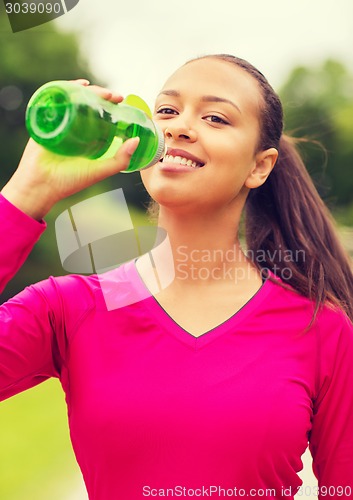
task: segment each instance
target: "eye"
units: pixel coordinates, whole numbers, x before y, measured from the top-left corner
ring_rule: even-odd
[[[161,108],[156,111],[156,114],[175,114],[177,113],[174,109],[166,107],[162,108]]]
[[[209,115],[204,118],[204,119],[213,123],[216,123],[228,125],[230,123],[228,122],[222,118],[216,115]]]

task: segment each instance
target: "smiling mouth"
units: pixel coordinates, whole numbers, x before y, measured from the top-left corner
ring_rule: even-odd
[[[175,156],[168,154],[166,154],[160,161],[160,162],[176,164],[185,166],[195,168],[195,169],[203,167],[205,164],[200,162],[197,162],[187,158],[180,156]]]

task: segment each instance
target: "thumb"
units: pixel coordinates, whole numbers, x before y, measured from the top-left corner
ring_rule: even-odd
[[[114,157],[106,160],[95,160],[95,182],[120,172],[127,169],[130,163],[131,157],[136,150],[140,141],[140,137],[136,137],[126,140],[121,146],[116,153]]]
[[[131,157],[132,155],[136,150],[141,139],[137,136],[129,139],[123,143],[123,144],[115,156],[116,160],[118,156],[123,155],[127,158],[126,159]]]
[[[111,159],[115,161],[115,167],[117,172],[127,169],[130,163],[131,157],[136,150],[138,146],[140,141],[140,137],[133,137],[124,142],[115,155],[113,159]]]

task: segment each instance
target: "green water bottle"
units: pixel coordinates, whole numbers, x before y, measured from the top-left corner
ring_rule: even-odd
[[[158,162],[164,154],[165,150],[164,134],[143,109],[148,110],[147,104],[136,96],[131,96],[119,104],[112,103],[98,96],[86,87],[74,82],[64,81],[52,81],[39,88],[30,99],[26,112],[26,127],[31,137],[38,143],[47,149],[59,155],[84,157],[92,159],[113,157],[116,152],[124,141],[130,138],[140,136],[140,143],[131,158],[129,166],[124,172],[131,172],[148,167]],[[132,101],[134,105],[125,104]]]

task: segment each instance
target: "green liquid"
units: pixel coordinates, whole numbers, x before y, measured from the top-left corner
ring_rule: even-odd
[[[124,172],[131,172],[142,168],[150,163],[153,159],[156,153],[158,146],[158,140],[153,123],[144,112],[136,108],[119,104],[113,118],[117,120],[115,124],[116,128],[115,135],[112,145],[104,156],[105,157],[113,156],[120,146],[121,142],[136,136],[140,137],[140,143],[131,158],[129,166]]]
[[[153,121],[142,111],[131,106],[121,104],[117,105],[104,100],[83,86],[69,82],[52,82],[45,85],[35,93],[28,104],[26,116],[26,125],[30,135],[37,142],[47,149],[57,154],[67,156],[79,156],[92,159],[112,157],[124,141],[132,137],[140,136],[139,146],[131,158],[130,165],[124,172],[131,172],[149,165],[155,157],[159,146],[159,141]]]
[[[111,121],[110,115],[100,107],[98,102],[94,102],[96,95],[88,96],[91,102],[84,102],[82,90],[75,85],[73,89],[69,87],[49,84],[35,93],[28,105],[26,116],[26,126],[32,138],[47,149],[57,154],[67,156],[81,156],[89,158],[97,158],[103,155],[109,147],[115,135],[115,126]]]

